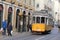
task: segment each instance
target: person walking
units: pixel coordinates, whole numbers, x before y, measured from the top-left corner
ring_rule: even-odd
[[[28,24],[27,26],[28,30],[29,32],[29,30],[32,31],[32,29],[31,24]]]
[[[2,26],[3,30],[2,35],[6,35],[6,34],[7,22],[5,19],[2,23]]]
[[[8,36],[12,36],[11,32],[12,30],[12,23],[9,23],[7,27]]]

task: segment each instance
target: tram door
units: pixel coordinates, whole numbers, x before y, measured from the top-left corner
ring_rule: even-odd
[[[2,23],[3,13],[3,5],[0,4],[0,29],[2,27]]]

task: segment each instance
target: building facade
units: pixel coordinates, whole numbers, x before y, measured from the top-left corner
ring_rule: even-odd
[[[35,11],[39,11],[44,9],[44,0],[35,0]]]
[[[28,23],[31,24],[28,22],[32,21],[27,18],[31,18],[30,17],[35,9],[34,8],[34,4],[35,6],[34,1],[35,0],[0,0],[0,19],[1,17],[0,22],[0,29],[2,26],[2,21],[7,20],[8,24],[9,23],[11,22],[13,26],[13,30],[16,31],[17,30],[19,32],[26,32],[27,31],[27,27]]]

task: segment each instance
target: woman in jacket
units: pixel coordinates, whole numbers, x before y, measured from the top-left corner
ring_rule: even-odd
[[[12,30],[12,24],[10,22],[7,27],[8,37],[9,35],[12,36],[11,32]]]

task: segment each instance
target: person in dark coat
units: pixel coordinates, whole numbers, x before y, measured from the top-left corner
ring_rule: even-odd
[[[31,24],[28,24],[27,27],[29,32],[29,28],[32,32],[32,29]]]
[[[12,24],[10,22],[7,27],[8,37],[9,35],[12,36],[11,32],[12,30]]]

